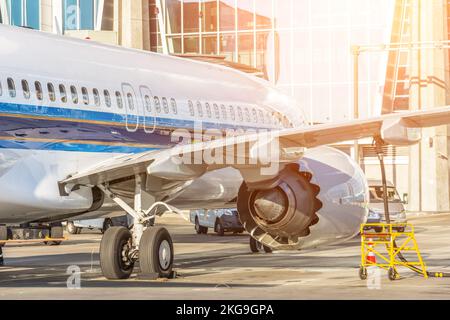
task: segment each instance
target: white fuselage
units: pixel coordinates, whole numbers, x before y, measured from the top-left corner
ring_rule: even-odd
[[[34,31],[0,25],[0,222],[9,224],[35,221],[90,210],[93,200],[90,188],[82,187],[68,196],[61,197],[57,182],[114,156],[173,147],[169,134],[179,128],[191,130],[199,123],[205,128],[250,130],[261,129],[273,130],[289,126],[305,126],[305,120],[291,99],[278,92],[270,83],[228,68],[190,60],[100,44],[86,40],[77,40]],[[320,211],[321,221],[314,229],[328,231],[328,239],[342,240],[353,235],[366,217],[367,184],[360,168],[345,155],[333,149],[324,147],[308,151],[302,163],[314,172],[314,178],[321,187],[320,200],[331,205]],[[175,197],[171,202],[182,208],[225,207],[235,198],[242,180],[238,171],[230,168],[209,173],[197,180]]]

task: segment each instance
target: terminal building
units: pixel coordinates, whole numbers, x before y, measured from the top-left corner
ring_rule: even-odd
[[[348,120],[387,113],[436,107],[449,104],[448,79],[450,75],[449,61],[450,5],[448,0],[247,0],[0,0],[0,22],[75,37],[168,54],[174,54],[192,58],[213,57],[251,67],[281,90],[296,99],[299,108],[303,109],[311,124]],[[388,177],[397,187],[401,196],[408,200],[408,209],[415,211],[450,211],[449,134],[447,126],[423,130],[424,139],[421,144],[408,148],[386,148]],[[370,140],[344,143],[336,146],[357,159],[369,178],[380,178],[378,163]],[[358,98],[354,95],[358,87]],[[356,61],[358,73],[356,78]]]

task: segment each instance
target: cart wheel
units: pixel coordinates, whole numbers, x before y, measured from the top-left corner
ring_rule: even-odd
[[[394,268],[389,268],[388,272],[388,276],[391,281],[393,281],[397,279],[398,279],[398,274]]]
[[[361,280],[366,280],[367,278],[367,269],[365,267],[361,266],[359,269],[359,276]]]

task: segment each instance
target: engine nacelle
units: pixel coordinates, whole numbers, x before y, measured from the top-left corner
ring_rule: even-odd
[[[320,191],[319,186],[311,183],[312,175],[307,172],[300,172],[298,164],[293,164],[286,167],[280,174],[280,175],[271,181],[265,181],[261,183],[248,185],[244,182],[241,187],[238,198],[238,209],[241,221],[248,232],[259,241],[272,247],[276,247],[288,245],[294,245],[298,243],[300,237],[304,237],[310,234],[310,227],[319,222],[316,212],[322,208],[322,203],[317,197]]]
[[[240,219],[246,230],[258,241],[274,249],[285,250],[313,247],[323,244],[333,244],[350,238],[358,232],[360,224],[365,222],[367,214],[367,182],[359,166],[343,153],[335,149],[324,147],[310,150],[299,163],[288,165],[275,179],[258,183],[243,183],[238,194],[238,208]]]

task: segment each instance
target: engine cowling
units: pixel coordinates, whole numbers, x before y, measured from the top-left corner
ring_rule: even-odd
[[[301,171],[298,164],[290,164],[274,179],[255,184],[243,183],[238,194],[238,210],[241,221],[246,230],[257,240],[265,245],[275,249],[283,249],[296,246],[302,238],[310,235],[310,227],[318,223],[319,219],[317,212],[322,208],[323,204],[317,197],[320,192],[320,187],[312,182],[312,173]]]

